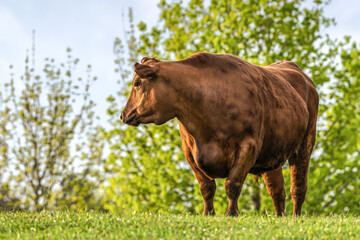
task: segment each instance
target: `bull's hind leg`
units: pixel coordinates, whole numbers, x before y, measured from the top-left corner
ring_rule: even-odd
[[[228,209],[226,213],[227,216],[237,216],[239,212],[238,209],[238,198],[241,192],[244,181],[255,161],[255,142],[251,139],[247,139],[249,140],[243,142],[240,146],[232,168],[231,168],[229,172],[228,177],[225,183],[225,189],[229,200],[229,204]]]
[[[301,211],[302,205],[305,200],[305,196],[307,191],[307,176],[309,165],[310,158],[315,142],[316,133],[315,132],[315,126],[313,131],[306,135],[305,134],[304,140],[299,149],[297,154],[293,156],[293,157],[289,159],[291,178],[291,188],[290,192],[292,197],[293,205],[293,216],[301,216]]]
[[[278,216],[282,216],[285,215],[285,199],[286,197],[284,185],[284,180],[282,172],[282,167],[279,168],[271,171],[269,171],[264,173],[263,176],[268,192],[272,199],[275,210],[275,214]]]

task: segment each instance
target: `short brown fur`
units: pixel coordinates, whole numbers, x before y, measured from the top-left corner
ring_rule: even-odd
[[[263,175],[269,194],[273,200],[275,211],[278,216],[285,214],[285,195],[282,165],[289,159],[291,175],[291,194],[294,205],[293,215],[300,215],[307,188],[307,175],[310,156],[315,142],[317,113],[319,99],[314,83],[296,64],[285,60],[265,67],[256,66],[231,55],[223,54],[197,53],[181,61],[160,61],[154,58],[144,58],[141,64],[135,64],[135,75],[131,94],[120,118],[127,124],[136,126],[142,123],[162,124],[173,118],[178,118],[185,157],[199,182],[204,201],[204,214],[214,214],[213,200],[216,188],[214,178],[227,178],[225,183],[226,193],[229,199],[228,215],[234,216],[238,215],[237,201],[247,174]]]

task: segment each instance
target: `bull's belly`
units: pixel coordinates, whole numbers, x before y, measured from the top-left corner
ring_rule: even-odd
[[[289,159],[295,154],[296,154],[299,148],[302,141],[302,137],[299,137],[299,139],[289,142],[278,145],[277,146],[271,145],[263,148],[256,160],[255,165],[251,168],[250,173],[258,175],[268,171],[276,169],[280,167]]]
[[[273,158],[265,160],[263,159],[258,159],[254,166],[249,171],[251,174],[260,175],[265,172],[273,170],[278,168],[282,166],[288,159],[289,158]]]
[[[304,136],[300,136],[295,139],[286,139],[278,140],[276,145],[273,138],[272,141],[268,140],[268,144],[264,144],[253,166],[250,170],[250,173],[259,175],[267,171],[274,170],[281,166],[298,151]],[[194,160],[197,167],[208,177],[212,179],[219,178],[227,178],[230,170],[235,159],[235,155],[236,147],[231,150],[222,148],[213,144],[212,147],[204,147],[203,145],[202,151],[193,152]]]

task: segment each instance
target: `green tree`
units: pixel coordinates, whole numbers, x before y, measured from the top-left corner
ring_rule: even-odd
[[[9,129],[9,124],[11,120],[10,110],[8,106],[6,106],[6,102],[8,102],[10,98],[5,98],[6,94],[0,91],[0,167],[1,171],[0,178],[0,209],[15,209],[19,201],[10,190],[9,182],[8,184],[7,180],[9,175],[9,158],[8,160],[9,152],[9,148],[8,143],[9,137],[8,133]]]
[[[328,100],[322,105],[323,111],[323,121],[319,123],[318,140],[309,176],[311,178],[309,189],[313,189],[307,197],[307,203],[305,207],[308,211],[325,212],[346,212],[350,211],[356,214],[360,214],[360,176],[359,172],[360,152],[360,52],[360,46],[355,43],[350,43],[350,38],[345,38],[344,42],[340,43],[339,51],[340,61],[339,67],[334,69],[333,80],[329,88],[329,95],[324,99]]]
[[[169,1],[161,0],[158,6],[161,10],[159,25],[148,30],[146,23],[141,22],[137,25],[140,32],[139,41],[135,37],[134,26],[130,32],[127,44],[130,51],[125,51],[120,40],[115,40],[115,48],[122,48],[116,61],[123,68],[130,65],[141,56],[157,56],[162,60],[179,60],[199,51],[218,53],[224,52],[238,56],[254,64],[267,65],[285,59],[296,62],[316,83],[322,102],[319,122],[327,124],[331,122],[336,106],[323,104],[328,95],[331,76],[336,79],[341,77],[336,60],[339,49],[339,43],[330,39],[327,35],[322,35],[320,30],[331,26],[335,21],[324,16],[323,10],[327,3],[320,1],[314,1],[311,7],[306,7],[303,0],[280,1],[270,0],[243,1],[239,0],[228,1],[224,0],[206,2],[201,0],[192,0],[185,4],[180,1]],[[119,90],[117,98],[110,97],[111,106],[108,111],[114,129],[108,133],[107,138],[112,146],[108,165],[112,166],[113,174],[106,192],[113,201],[108,207],[134,210],[167,208],[181,210],[178,206],[184,202],[185,209],[200,212],[202,208],[202,202],[196,181],[183,156],[178,150],[180,146],[180,135],[174,130],[178,128],[176,121],[171,121],[164,126],[158,127],[152,125],[135,128],[125,126],[117,119],[125,102],[124,96],[128,96],[128,89]],[[239,201],[239,209],[259,208],[259,200],[262,210],[273,211],[272,203],[261,180],[259,189],[253,183],[249,177]],[[331,185],[327,184],[320,193],[316,193],[309,187],[308,199],[310,203],[304,205],[307,210],[313,212],[321,212],[323,207],[313,194],[320,196],[328,193]],[[309,179],[316,190],[315,184],[321,181],[323,176],[318,173],[328,159],[317,156],[310,170]],[[227,199],[223,187],[223,182],[219,181],[214,203],[218,212],[225,211]],[[283,171],[286,183],[287,201],[291,199],[289,192],[290,185],[289,172],[286,164]],[[127,82],[131,82],[130,70],[126,67],[120,77]],[[182,169],[181,175],[167,176],[166,168],[173,169]],[[330,135],[322,135],[322,127],[317,141],[325,143]],[[329,151],[331,147],[318,144],[316,152]],[[176,198],[170,197],[166,198],[160,194],[166,188],[169,194],[176,193]],[[173,154],[167,155],[157,144],[172,150]],[[342,64],[347,66],[351,63],[345,61],[345,53]],[[125,60],[122,54],[129,54],[130,58]],[[332,88],[336,90],[342,86],[334,84]],[[293,204],[287,204],[288,213]],[[344,67],[343,73],[349,75]],[[358,156],[354,149],[353,156]],[[152,196],[150,202],[146,197]],[[120,106],[115,102],[123,102]],[[343,151],[344,157],[347,151]],[[344,107],[340,104],[338,108]],[[350,113],[351,109],[345,111]],[[178,181],[169,180],[173,178]],[[163,169],[165,163],[167,167]]]
[[[94,104],[90,97],[90,85],[97,79],[91,75],[91,65],[87,66],[86,78],[76,77],[75,67],[80,60],[72,58],[71,49],[67,49],[67,63],[56,63],[54,59],[45,59],[43,74],[35,70],[34,47],[32,57],[26,56],[24,73],[18,80],[12,72],[10,81],[5,83],[0,104],[1,117],[0,122],[1,139],[0,152],[2,191],[0,191],[2,202],[10,198],[17,199],[16,208],[40,210],[46,208],[98,208],[98,201],[95,196],[101,185],[100,168],[94,167],[102,163],[102,153],[103,145],[100,141],[99,132],[94,122],[95,115],[93,110]]]

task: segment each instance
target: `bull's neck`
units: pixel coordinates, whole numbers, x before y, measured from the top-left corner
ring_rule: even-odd
[[[189,103],[189,106],[188,104],[185,110],[185,108],[176,115],[178,119],[184,127],[189,134],[193,136],[196,140],[201,140],[202,138],[205,142],[211,138],[216,135],[215,132],[214,128],[207,121],[198,111],[194,105],[192,107]],[[193,109],[189,112],[188,109]]]
[[[184,126],[188,133],[192,135],[195,139],[207,141],[209,139],[216,136],[216,129],[212,125],[211,119],[205,117],[209,109],[205,109],[206,104],[202,103],[206,97],[203,86],[210,83],[202,83],[201,74],[199,71],[195,71],[186,67],[178,66],[174,66],[168,79],[175,92],[177,100],[175,106],[176,116],[183,126]]]

